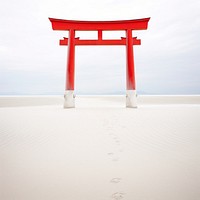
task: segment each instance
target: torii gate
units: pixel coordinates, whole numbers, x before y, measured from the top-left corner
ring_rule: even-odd
[[[126,88],[127,88],[126,93],[126,107],[137,107],[136,94],[135,73],[134,66],[133,45],[140,45],[142,40],[135,38],[137,37],[132,37],[132,30],[146,30],[148,26],[148,22],[150,18],[137,19],[131,20],[107,21],[82,21],[68,20],[49,18],[50,22],[51,20],[53,30],[64,30],[69,31],[69,38],[65,38],[62,40],[60,40],[60,45],[68,45],[68,59],[67,63],[66,84],[66,88],[64,97],[65,99],[64,104],[64,108],[71,108],[75,107],[74,84],[75,60],[75,46],[80,45],[126,45],[126,61],[127,65],[126,70],[126,83],[127,81]],[[78,37],[77,39],[75,36],[75,31],[98,31],[98,39],[86,40],[82,40]],[[121,37],[121,39],[113,40],[103,39],[103,31],[120,31],[123,30],[126,32],[126,38]]]

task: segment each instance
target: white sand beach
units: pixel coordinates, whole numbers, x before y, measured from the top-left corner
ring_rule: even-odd
[[[63,109],[63,97],[0,97],[0,200],[7,200],[123,200],[200,200],[200,96],[138,96],[138,109],[130,108],[125,108],[125,96],[106,96],[92,97],[76,96],[76,108],[68,109]]]

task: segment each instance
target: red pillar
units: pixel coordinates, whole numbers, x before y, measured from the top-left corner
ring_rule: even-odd
[[[127,90],[135,90],[135,77],[134,64],[133,47],[132,31],[133,30],[129,29],[127,30],[126,31],[126,51],[127,59],[126,57],[127,61],[126,59],[127,65],[126,71],[127,77],[126,77],[127,79]]]
[[[66,90],[74,90],[74,76],[75,60],[75,30],[69,30],[69,34],[68,49],[68,58],[67,62],[66,79]]]

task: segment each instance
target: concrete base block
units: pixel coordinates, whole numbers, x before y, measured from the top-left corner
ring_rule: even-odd
[[[74,90],[66,90],[64,94],[64,108],[75,108],[75,99]]]
[[[137,97],[136,90],[127,90],[126,93],[126,107],[131,108],[137,108]]]

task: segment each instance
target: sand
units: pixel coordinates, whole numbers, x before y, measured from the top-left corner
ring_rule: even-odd
[[[0,97],[0,200],[122,200],[200,200],[200,195],[200,105],[199,96],[191,96],[139,97],[138,109],[125,108],[125,96],[115,96],[109,97],[103,96],[101,97],[76,97],[76,109],[62,109],[63,97]]]

